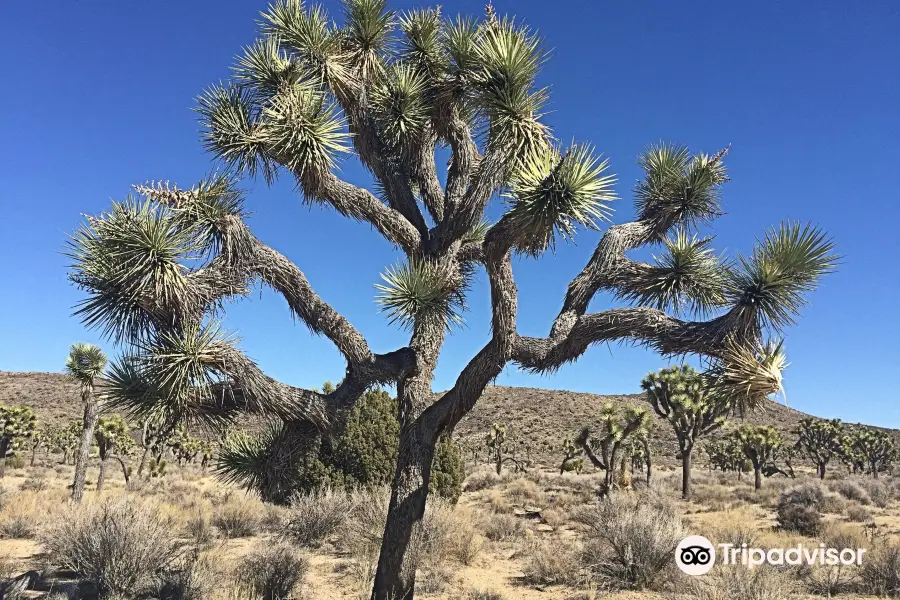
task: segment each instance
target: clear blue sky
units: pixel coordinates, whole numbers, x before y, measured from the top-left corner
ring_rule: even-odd
[[[743,3],[721,2],[628,2],[495,0],[499,12],[513,12],[541,31],[552,54],[540,82],[552,86],[550,123],[561,140],[592,141],[609,159],[619,179],[618,223],[632,217],[631,189],[639,174],[634,158],[646,144],[661,139],[684,142],[693,150],[713,152],[732,143],[728,162],[733,180],[724,190],[726,214],[715,226],[718,247],[732,253],[750,250],[755,237],[783,219],[813,220],[832,233],[844,258],[838,273],[828,277],[786,342],[790,361],[786,384],[790,405],[813,414],[900,427],[900,408],[892,376],[900,364],[898,225],[900,221],[900,4],[894,0]],[[69,315],[80,294],[67,283],[63,243],[84,213],[96,213],[146,179],[168,179],[188,186],[215,166],[199,144],[194,98],[207,85],[227,77],[235,54],[254,39],[257,14],[264,2],[213,0],[135,2],[48,0],[41,2],[4,2],[0,10],[0,71],[5,82],[0,97],[0,282],[0,370],[60,371],[70,342],[100,342],[111,355],[116,351]],[[304,208],[287,179],[271,188],[246,182],[255,234],[299,263],[319,293],[364,332],[377,352],[403,346],[404,333],[388,326],[373,302],[373,286],[396,253],[369,228],[319,209]],[[342,376],[343,360],[325,339],[311,338],[303,325],[292,322],[284,301],[267,291],[228,307],[227,327],[240,333],[243,348],[272,375],[292,384],[310,386]],[[575,244],[539,261],[518,261],[515,267],[520,293],[520,333],[544,336],[560,305],[566,285],[588,258],[600,234],[582,231]],[[532,377],[507,369],[497,383],[607,393],[637,392],[640,376],[664,362],[643,349],[594,347],[576,364],[551,377]],[[434,388],[446,388],[488,335],[488,299],[482,280],[471,294],[467,328],[456,332],[442,353]],[[444,12],[481,13],[484,0],[444,2]],[[359,184],[367,178],[354,161],[342,164],[343,176]],[[405,0],[392,3],[399,10],[423,3]],[[608,298],[597,298],[591,309],[609,307]]]

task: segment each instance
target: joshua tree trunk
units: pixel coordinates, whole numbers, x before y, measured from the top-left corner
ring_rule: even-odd
[[[30,466],[34,466],[36,461],[36,457],[38,450],[38,446],[33,446],[32,451],[30,462]]]
[[[817,473],[818,477],[822,480],[824,480],[825,476],[826,466],[824,463],[820,463],[817,467]]]
[[[100,461],[98,479],[97,478],[96,491],[98,492],[102,491],[103,486],[105,478],[105,473],[107,462],[105,457],[101,457]]]
[[[0,478],[5,477],[6,467],[6,458],[9,446],[8,440],[4,439],[0,441]]]
[[[686,500],[690,499],[692,494],[691,485],[691,474],[692,446],[688,445],[682,451],[682,498]]]
[[[92,391],[89,387],[85,387],[82,393],[82,399],[84,403],[83,428],[80,444],[75,464],[75,474],[72,493],[72,501],[77,503],[82,500],[85,483],[87,466],[95,430],[99,415],[99,409],[92,396]]]
[[[129,470],[127,466],[122,458],[118,456],[114,456],[113,458],[118,461],[122,468],[123,476],[126,486],[127,486],[130,480]]]
[[[138,478],[142,473],[146,465],[147,460],[149,453],[149,447],[145,447],[140,460],[136,474],[137,474]]]
[[[762,480],[761,477],[761,465],[754,465],[754,488],[758,491],[761,487]]]
[[[648,444],[645,440],[644,445],[645,458],[646,474],[646,482],[649,489],[651,483],[652,469],[652,457],[650,451],[649,442]]]
[[[421,521],[424,513],[430,477],[431,465],[438,436],[434,432],[414,431],[401,431],[397,470],[393,479],[392,494],[373,589],[372,600],[411,600],[414,596],[414,590],[417,553],[413,549],[416,525]]]

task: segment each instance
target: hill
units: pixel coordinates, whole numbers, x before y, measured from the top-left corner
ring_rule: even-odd
[[[494,422],[505,424],[515,436],[529,443],[534,460],[551,467],[560,461],[560,447],[566,437],[573,437],[586,424],[595,424],[599,409],[606,401],[618,406],[647,406],[639,394],[623,395],[600,395],[557,390],[517,387],[489,386],[475,408],[458,426],[455,436],[465,442],[479,442]],[[81,416],[79,385],[63,374],[36,372],[0,372],[0,403],[31,406],[41,420],[61,424]],[[775,402],[769,402],[763,409],[747,415],[743,420],[736,418],[732,422],[775,425],[789,440],[793,438],[790,431],[800,419],[810,415]],[[655,452],[664,463],[674,461],[677,448],[671,429],[654,415],[655,439]],[[900,431],[888,429],[899,441]]]

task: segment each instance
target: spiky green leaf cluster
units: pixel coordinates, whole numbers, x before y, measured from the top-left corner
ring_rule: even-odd
[[[766,342],[759,344],[741,343],[730,337],[725,343],[725,349],[721,356],[704,374],[704,383],[711,395],[722,401],[727,402],[740,413],[759,408],[769,396],[783,390],[782,382],[784,369],[788,366],[783,347],[783,340]]]
[[[440,7],[436,9],[413,9],[399,16],[398,21],[400,28],[404,35],[401,41],[401,48],[400,57],[402,61],[410,64],[419,71],[434,77],[445,68],[446,62],[445,50],[443,44],[444,39],[443,25],[440,13]]]
[[[725,285],[728,267],[714,252],[710,245],[713,238],[699,238],[695,235],[689,235],[683,228],[665,240],[666,253],[654,257],[656,263],[655,267],[639,274],[621,288],[619,296],[645,306],[652,306],[661,310],[670,310],[677,314],[687,311],[702,314],[707,314],[725,304]]]
[[[595,228],[599,222],[610,217],[609,203],[616,199],[613,189],[614,177],[605,173],[609,162],[596,157],[589,146],[577,145],[562,154],[550,146],[530,154],[518,163],[512,174],[509,190],[506,194],[511,207],[507,215],[520,250],[536,255],[548,248],[554,248],[557,235],[566,240],[572,239],[577,225]]]
[[[345,26],[342,31],[346,49],[350,59],[350,64],[358,70],[363,80],[368,80],[380,74],[383,69],[383,58],[387,51],[395,22],[395,13],[387,8],[386,0],[343,0],[345,21]]]
[[[650,147],[639,157],[639,165],[645,170],[645,176],[637,185],[635,191],[636,211],[639,219],[651,224],[654,230],[660,234],[679,224],[689,227],[712,220],[721,214],[720,199],[720,186],[727,181],[726,170],[720,154],[715,156],[700,154],[692,157],[685,146],[661,143]]]
[[[183,263],[197,258],[201,250],[193,230],[186,229],[177,215],[170,210],[148,200],[139,202],[131,197],[122,202],[114,203],[111,211],[96,218],[90,217],[71,238],[67,255],[72,260],[70,277],[77,285],[88,293],[88,297],[77,305],[76,313],[87,326],[99,328],[104,336],[117,341],[134,341],[147,333],[153,322],[163,318],[164,307],[182,306],[190,303],[186,278],[187,270]]]
[[[389,268],[381,277],[384,283],[374,285],[379,292],[376,300],[388,317],[391,323],[398,323],[405,327],[411,327],[416,320],[426,318],[440,318],[448,328],[462,323],[461,313],[465,308],[464,298],[465,282],[459,280],[447,267],[427,261],[413,260]]]
[[[489,144],[506,152],[511,156],[525,156],[544,145],[547,137],[546,127],[540,123],[541,111],[549,96],[546,89],[534,89],[535,78],[545,59],[541,46],[541,39],[527,27],[516,24],[511,18],[484,23],[475,33],[471,42],[458,39],[461,34],[464,38],[470,30],[461,22],[462,27],[450,35],[456,35],[461,47],[455,49],[462,59],[461,63],[473,65],[469,75],[474,95],[475,106],[487,117],[489,125],[486,133]]]
[[[730,302],[757,316],[761,324],[779,329],[794,323],[794,317],[807,302],[804,295],[814,290],[820,278],[835,268],[838,258],[834,251],[834,243],[823,232],[809,224],[783,224],[778,229],[770,231],[749,257],[740,256],[738,268],[729,271],[726,293]]]
[[[372,88],[371,101],[373,115],[378,125],[382,139],[397,152],[405,148],[417,146],[430,117],[430,108],[425,95],[426,89],[426,75],[409,63],[398,63],[390,68],[384,77]]]
[[[239,431],[230,436],[221,447],[214,470],[219,480],[259,492],[265,500],[285,505],[296,491],[303,488],[303,478],[311,475],[304,470],[308,462],[318,462],[313,451],[315,437],[311,438],[309,432],[300,432],[281,422],[268,424],[259,436]],[[319,474],[324,477],[324,472]]]
[[[213,392],[214,386],[222,381],[229,368],[228,357],[232,351],[234,339],[228,336],[215,324],[203,326],[189,326],[179,332],[161,332],[152,339],[137,345],[134,353],[121,357],[111,365],[105,390],[105,406],[110,409],[123,411],[134,419],[153,419],[164,422],[176,422],[184,418],[218,424],[228,419],[230,415],[224,408],[216,411],[216,399]]]
[[[86,343],[75,343],[70,347],[70,351],[65,364],[66,373],[71,377],[83,385],[92,385],[97,378],[102,375],[107,363],[106,355],[98,346]]]

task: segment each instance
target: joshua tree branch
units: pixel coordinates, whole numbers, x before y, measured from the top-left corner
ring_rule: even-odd
[[[422,220],[420,225],[416,225],[407,218],[403,212],[385,205],[367,190],[348,183],[330,173],[321,178],[318,185],[312,192],[314,196],[328,203],[341,214],[370,223],[389,241],[400,246],[409,255],[417,254],[421,251],[423,232],[427,235],[427,228]],[[412,200],[416,212],[421,220],[421,214]],[[385,186],[389,193],[392,188],[386,181]]]

